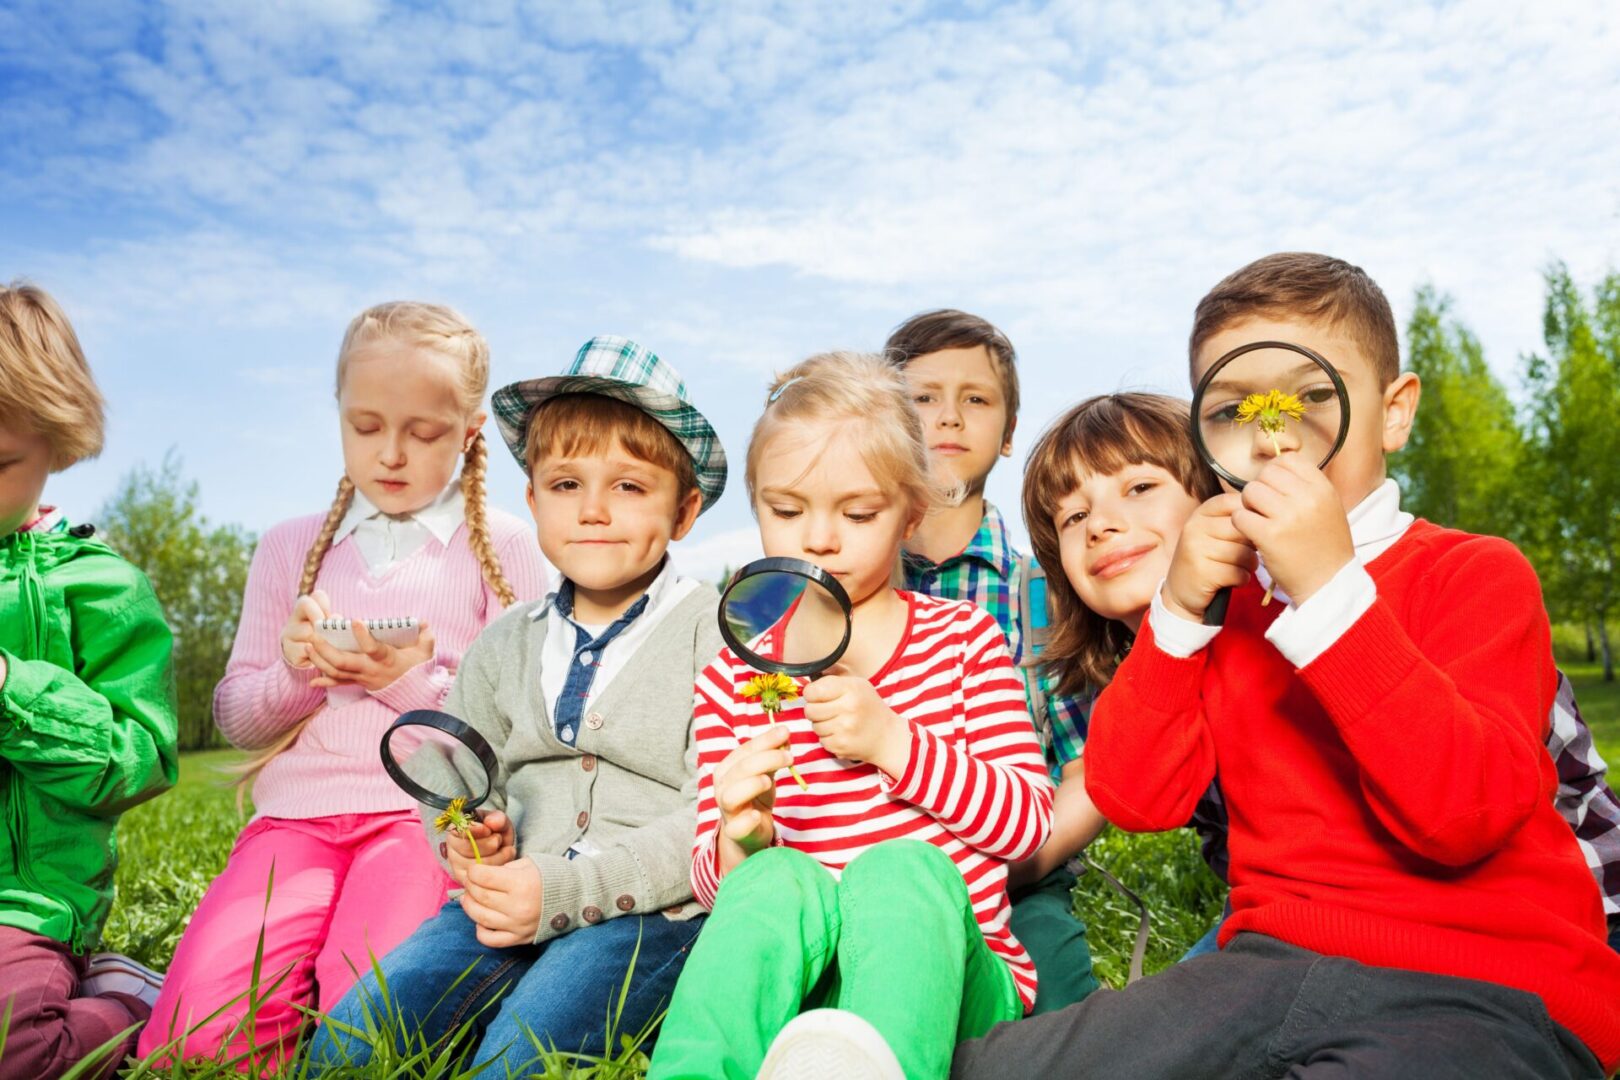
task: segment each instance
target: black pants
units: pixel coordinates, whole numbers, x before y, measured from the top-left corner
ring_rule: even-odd
[[[1177,964],[1122,991],[1103,990],[1064,1010],[994,1027],[985,1037],[958,1045],[951,1073],[953,1080],[1080,1077],[1181,1080],[1294,1077],[1531,1080],[1570,1078],[1601,1080],[1604,1073],[1594,1057],[1572,1034],[1553,1022],[1537,996],[1486,982],[1367,966],[1345,958],[1323,956],[1257,933],[1236,936],[1223,951]]]

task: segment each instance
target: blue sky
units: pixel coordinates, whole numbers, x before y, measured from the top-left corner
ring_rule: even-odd
[[[1450,293],[1504,375],[1539,341],[1540,267],[1557,256],[1588,281],[1620,260],[1620,7],[1582,2],[1506,3],[953,4],[481,3],[461,9],[352,0],[68,4],[0,0],[0,279],[25,276],[54,291],[73,315],[112,408],[106,453],[54,479],[49,495],[86,519],[130,467],[178,449],[211,517],[256,528],[324,507],[341,468],[330,374],[344,324],[364,305],[401,296],[446,301],[466,312],[492,341],[495,383],[559,370],[592,333],[627,333],[676,363],[737,462],[770,372],[824,347],[876,348],[897,321],[926,306],[965,306],[1002,324],[1020,350],[1025,405],[1014,461],[1062,406],[1094,392],[1141,386],[1184,391],[1182,356],[1193,304],[1224,273],[1271,249],[1325,249],[1369,268],[1404,317],[1414,286],[1431,280]],[[738,475],[680,551],[684,567],[704,574],[758,550]],[[491,470],[494,501],[521,513],[522,475],[504,455]],[[1017,468],[1003,465],[989,492],[1006,507],[1016,504]]]

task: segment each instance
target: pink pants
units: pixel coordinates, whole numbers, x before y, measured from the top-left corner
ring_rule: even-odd
[[[363,973],[439,909],[453,883],[434,858],[420,821],[414,811],[301,819],[260,818],[250,823],[238,838],[223,872],[214,880],[181,939],[151,1019],[139,1039],[138,1054],[144,1057],[183,1037],[182,1043],[163,1057],[214,1058],[226,1043],[231,1057],[256,1049],[258,1059],[274,1063],[291,1050],[305,1019],[296,1006],[331,1009]],[[253,1048],[243,1021],[261,932],[264,944],[257,995],[266,997],[253,1021]]]

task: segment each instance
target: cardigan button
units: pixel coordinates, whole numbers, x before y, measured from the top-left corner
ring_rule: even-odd
[[[586,826],[589,820],[589,814],[585,811],[581,811],[576,818],[576,826],[582,829]]]
[[[596,768],[597,762],[595,755],[587,754],[581,760],[581,768],[587,773],[592,772]]]
[[[618,909],[624,912],[629,912],[634,908],[635,904],[634,898],[628,894],[618,896],[615,902]]]
[[[593,730],[598,730],[602,728],[605,722],[604,717],[598,712],[591,712],[586,719],[586,726]]]
[[[570,921],[569,916],[563,913],[559,913],[549,922],[553,930],[560,932],[566,930]]]
[[[601,922],[604,916],[600,908],[593,906],[586,906],[583,910],[582,914],[585,921],[590,924],[595,924]]]

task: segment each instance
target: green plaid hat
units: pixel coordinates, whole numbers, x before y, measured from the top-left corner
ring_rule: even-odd
[[[675,369],[645,347],[619,336],[597,336],[584,343],[564,375],[520,381],[499,389],[491,401],[502,436],[521,466],[526,468],[525,443],[531,413],[541,403],[560,394],[593,393],[615,398],[637,407],[668,429],[693,459],[698,488],[702,496],[701,511],[709,509],[723,492],[727,474],[726,456],[717,434],[707,420],[690,404],[686,386]]]

